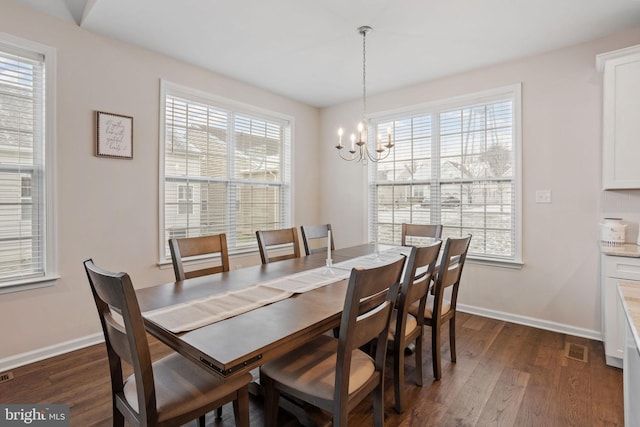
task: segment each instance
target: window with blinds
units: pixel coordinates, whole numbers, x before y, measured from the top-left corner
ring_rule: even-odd
[[[46,88],[45,67],[53,61],[45,56],[45,52],[24,48],[6,40],[4,36],[0,40],[0,287],[42,281],[52,274],[51,253],[47,249],[49,243],[47,230],[54,228],[48,225],[47,198],[52,196],[49,186],[54,165],[47,161],[45,121],[48,114],[45,107],[45,92],[53,93]]]
[[[371,120],[375,134],[385,135],[390,131],[396,146],[387,159],[372,165],[370,175],[370,231],[373,238],[382,243],[399,244],[401,240],[401,223],[443,224],[443,238],[473,235],[469,252],[469,258],[521,263],[519,158],[520,146],[520,89],[519,85],[477,96],[473,96],[397,114],[382,115]]]
[[[163,215],[161,262],[170,258],[167,240],[173,237],[192,237],[226,232],[229,250],[253,249],[256,245],[255,231],[290,227],[290,119],[277,114],[263,112],[163,82],[163,118],[164,136],[162,153],[163,173],[160,196]]]

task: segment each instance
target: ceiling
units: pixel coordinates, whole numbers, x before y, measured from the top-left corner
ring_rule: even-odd
[[[267,0],[13,0],[73,23],[85,29],[168,55],[317,107],[323,107],[359,98],[362,94],[362,38],[355,30],[363,24],[374,27],[367,37],[367,93],[372,94],[566,46],[602,37],[640,24],[640,0]]]

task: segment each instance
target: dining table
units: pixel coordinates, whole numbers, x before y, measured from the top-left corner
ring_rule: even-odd
[[[396,247],[384,247],[371,243],[330,251],[331,263],[327,263],[328,254],[322,253],[183,280],[137,289],[136,294],[147,331],[174,350],[218,376],[223,380],[248,372],[278,357],[324,333],[339,326],[345,299],[350,269],[355,266],[370,266],[388,263],[407,253],[406,248]],[[306,272],[313,272],[318,281],[323,282],[322,286],[312,286],[303,292],[285,292],[284,297],[230,316],[202,324],[192,324],[184,330],[179,326],[172,327],[161,320],[164,313],[172,314],[174,321],[186,316],[193,303],[203,304],[226,295],[240,295],[266,289],[255,287],[278,282],[291,277],[297,277]]]

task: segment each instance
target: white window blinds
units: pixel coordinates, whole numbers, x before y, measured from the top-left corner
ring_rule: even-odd
[[[166,241],[173,237],[192,237],[226,232],[229,250],[256,247],[255,231],[287,227],[290,223],[290,120],[263,112],[256,112],[211,98],[163,82],[164,86],[164,134],[163,161],[164,175],[162,181],[161,200],[164,217],[161,239],[161,261],[171,258]]]
[[[0,44],[0,286],[42,277],[46,275],[45,240],[45,149],[44,126],[45,120],[44,101],[45,97],[44,56]]]
[[[372,167],[370,204],[371,230],[373,238],[382,243],[400,243],[402,223],[443,224],[443,238],[473,235],[469,252],[469,257],[520,263],[519,186],[519,122],[519,86],[488,97],[471,97],[460,102],[431,106],[404,113],[378,117],[372,123],[376,133],[385,134],[390,129],[396,145],[390,156]]]

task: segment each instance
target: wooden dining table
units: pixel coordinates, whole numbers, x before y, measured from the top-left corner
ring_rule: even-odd
[[[184,333],[173,332],[144,315],[148,311],[183,303],[221,293],[242,289],[259,283],[325,266],[326,253],[317,253],[309,256],[245,268],[143,288],[136,291],[138,300],[148,332],[184,356],[224,379],[248,372],[339,325],[347,288],[347,279],[311,290]],[[376,244],[365,244],[332,251],[332,258],[335,263],[375,253],[377,249]]]

